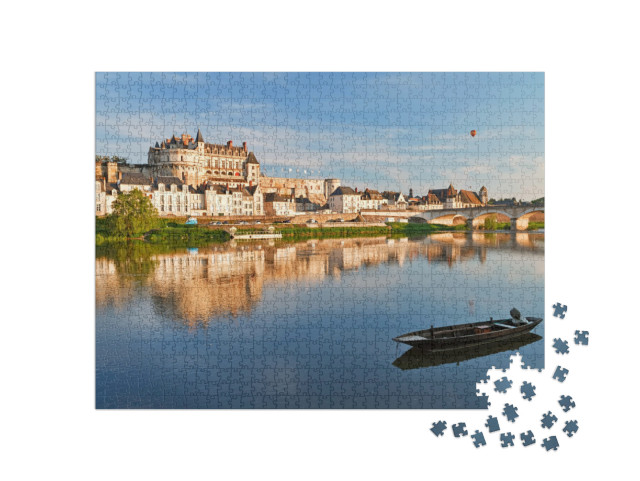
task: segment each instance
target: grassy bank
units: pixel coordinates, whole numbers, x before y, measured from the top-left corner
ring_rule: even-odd
[[[196,225],[181,225],[174,222],[169,222],[166,226],[149,232],[145,237],[147,241],[153,244],[160,243],[170,245],[192,247],[199,247],[214,243],[222,243],[231,239],[230,235],[227,231],[219,229],[210,229]]]
[[[540,222],[529,222],[529,224],[527,228],[527,230],[531,230],[544,229],[544,221]]]
[[[413,236],[423,235],[436,232],[459,231],[466,231],[467,229],[466,223],[454,226],[450,226],[437,224],[417,223],[401,223],[394,222],[386,224],[391,228],[391,234],[397,234],[410,237]]]
[[[220,243],[228,241],[231,237],[228,232],[221,230],[214,230],[204,227],[196,225],[184,225],[183,221],[179,221],[174,218],[170,219],[166,218],[158,218],[153,221],[152,228],[145,234],[138,239],[146,241],[151,244],[162,244],[172,247],[201,247],[213,243]],[[126,243],[133,240],[120,235],[115,234],[110,217],[98,217],[96,220],[96,245],[119,244]]]
[[[373,226],[369,227],[363,226],[354,227],[342,226],[336,226],[328,228],[319,227],[315,228],[299,225],[284,225],[278,226],[277,231],[281,233],[283,239],[292,240],[335,238],[354,238],[358,237],[397,236],[409,237],[414,236],[425,235],[433,232],[450,231],[462,231],[466,230],[466,225],[454,226],[448,226],[429,224],[393,223],[387,223],[387,226]],[[243,232],[254,231],[254,229],[238,229],[237,233],[239,234]]]

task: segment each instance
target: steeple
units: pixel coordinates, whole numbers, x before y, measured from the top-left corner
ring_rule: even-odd
[[[203,137],[199,128],[198,129],[196,140],[196,143],[204,142]]]
[[[160,147],[157,141],[156,140],[155,147],[155,148],[159,148]]]

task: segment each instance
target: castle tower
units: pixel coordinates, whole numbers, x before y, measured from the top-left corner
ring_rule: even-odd
[[[260,176],[260,165],[255,156],[253,152],[250,152],[245,162],[246,173],[247,179],[250,185],[258,185]],[[244,143],[243,146],[246,152],[246,143]]]
[[[335,190],[340,187],[341,183],[339,179],[332,178],[330,179],[325,179],[324,182],[324,195],[327,200]]]
[[[199,128],[198,129],[197,134],[195,142],[196,142],[196,148],[199,154],[203,154],[204,152],[204,145],[205,145],[203,137]]]

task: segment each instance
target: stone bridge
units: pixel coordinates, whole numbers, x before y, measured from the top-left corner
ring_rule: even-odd
[[[493,205],[487,205],[482,207],[450,209],[438,209],[421,212],[410,218],[415,220],[422,219],[428,223],[453,225],[463,219],[466,223],[471,231],[484,224],[485,219],[493,215],[500,215],[508,217],[511,222],[511,229],[514,233],[517,230],[526,230],[528,226],[530,217],[535,213],[544,213],[544,206],[515,206]]]

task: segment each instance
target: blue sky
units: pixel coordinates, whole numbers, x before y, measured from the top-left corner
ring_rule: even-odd
[[[237,146],[246,141],[261,163],[261,168],[267,175],[316,178],[339,177],[346,186],[400,191],[424,194],[430,188],[456,187],[477,191],[483,184],[488,188],[490,197],[515,197],[527,200],[544,196],[544,73],[129,73],[98,73],[96,77],[96,154],[125,156],[135,163],[146,162],[148,148],[163,139],[186,132],[194,137],[199,126],[206,142],[225,143],[232,139]],[[469,133],[473,128],[479,133],[473,139]]]

